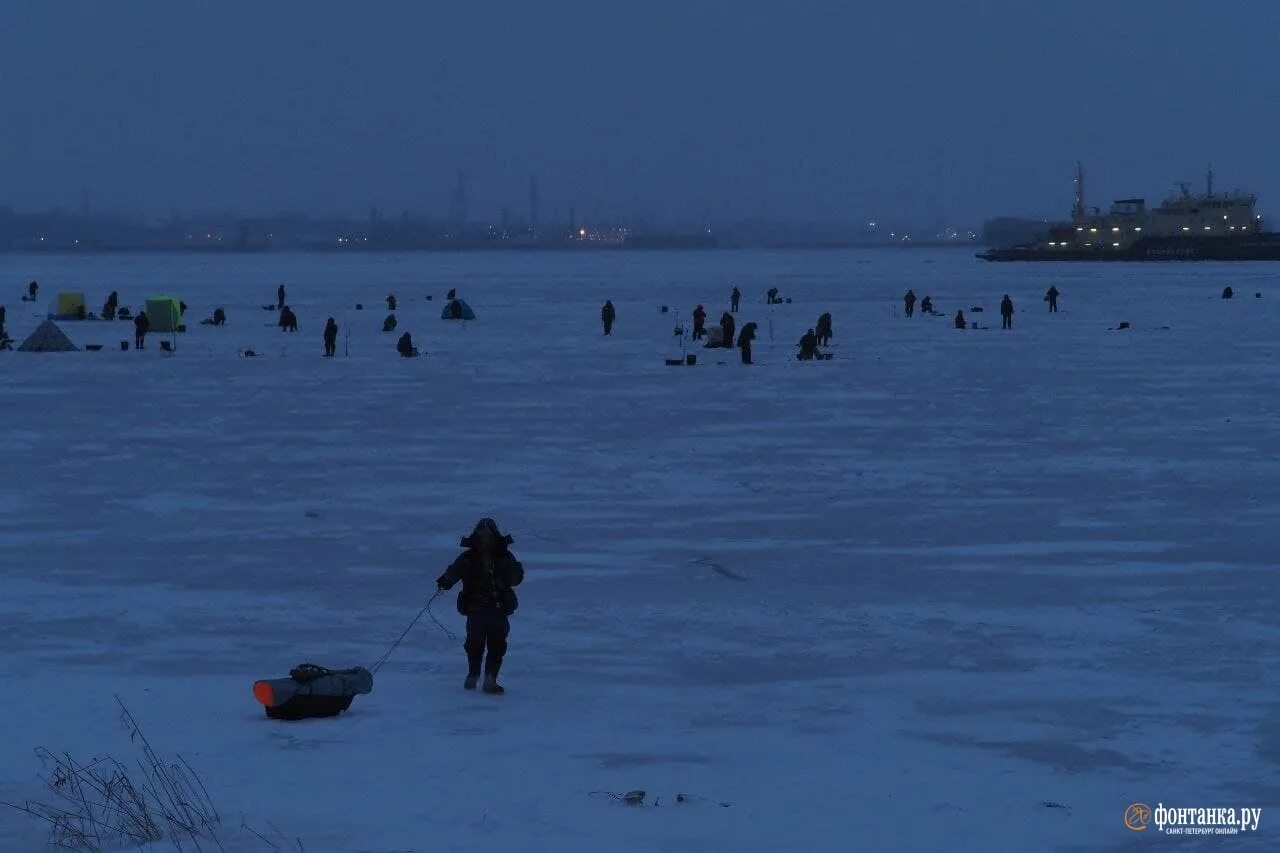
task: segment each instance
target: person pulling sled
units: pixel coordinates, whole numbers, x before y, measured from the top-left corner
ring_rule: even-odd
[[[460,543],[465,549],[437,580],[438,593],[449,590],[461,580],[462,588],[457,601],[457,609],[466,619],[466,638],[464,643],[468,664],[468,672],[463,685],[466,690],[475,689],[483,666],[484,673],[483,692],[500,695],[505,692],[497,679],[507,648],[510,625],[509,618],[517,609],[518,601],[514,588],[522,582],[524,575],[523,566],[509,550],[514,538],[501,532],[493,518],[482,518],[469,536],[463,538]]]

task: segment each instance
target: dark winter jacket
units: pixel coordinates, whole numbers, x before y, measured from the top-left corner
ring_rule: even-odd
[[[721,319],[721,324],[723,332],[723,346],[729,348],[734,347],[734,340],[735,322],[731,314],[726,312]]]
[[[798,345],[800,349],[798,358],[802,360],[812,360],[817,350],[817,341],[815,332],[811,329],[802,337]]]
[[[330,318],[326,325],[323,336],[325,344],[332,345],[336,342],[338,331],[338,326],[334,320]]]
[[[150,325],[149,319],[144,312],[140,312],[134,319],[135,333],[139,335],[144,335],[149,331]]]
[[[498,609],[508,616],[515,612],[518,606],[518,600],[513,588],[522,582],[524,575],[523,566],[505,546],[499,549],[490,566],[486,566],[475,549],[469,548],[456,558],[437,581],[438,586],[449,590],[460,580],[463,586],[457,601],[457,609],[462,615],[485,610]]]
[[[757,327],[755,323],[747,323],[740,332],[737,343],[739,348],[750,349],[753,341],[755,339]]]
[[[616,312],[611,302],[612,301],[607,301],[601,311],[601,320],[606,323],[613,322],[616,317]]]
[[[832,336],[832,315],[829,313],[824,313],[818,319],[815,329],[817,334],[821,336],[823,335],[828,336]]]
[[[694,322],[695,331],[701,329],[705,326],[706,313],[702,306],[698,306],[694,311],[692,315]]]
[[[1014,307],[1012,301],[1006,296],[1002,301],[1000,307],[1001,314],[1006,317],[1011,316],[1014,312]]]

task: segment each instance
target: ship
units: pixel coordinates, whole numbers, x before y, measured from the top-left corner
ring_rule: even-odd
[[[975,256],[986,261],[1247,261],[1280,260],[1280,234],[1264,230],[1262,217],[1255,212],[1257,197],[1245,192],[1214,193],[1212,167],[1208,170],[1204,193],[1194,193],[1186,182],[1177,184],[1178,192],[1151,209],[1143,198],[1116,199],[1107,213],[1085,207],[1083,166],[1078,163],[1074,204],[1070,221],[1053,224],[1036,242],[990,249]]]

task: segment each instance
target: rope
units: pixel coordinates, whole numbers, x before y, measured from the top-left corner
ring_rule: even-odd
[[[444,591],[439,589],[428,601],[399,636],[376,662],[370,668],[370,673],[375,673],[383,666],[425,613],[452,640],[456,640],[457,636],[440,622],[431,611],[432,604]]]

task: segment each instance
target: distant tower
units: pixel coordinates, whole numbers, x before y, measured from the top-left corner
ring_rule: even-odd
[[[537,179],[535,175],[530,181],[529,199],[530,211],[530,228],[535,236],[539,228],[539,197]]]
[[[458,172],[457,183],[453,194],[452,213],[452,222],[455,232],[461,232],[467,222],[467,198],[466,177],[464,172]]]
[[[1073,220],[1082,220],[1085,216],[1085,178],[1082,165],[1078,160],[1077,165],[1076,188],[1075,198],[1073,212]]]

